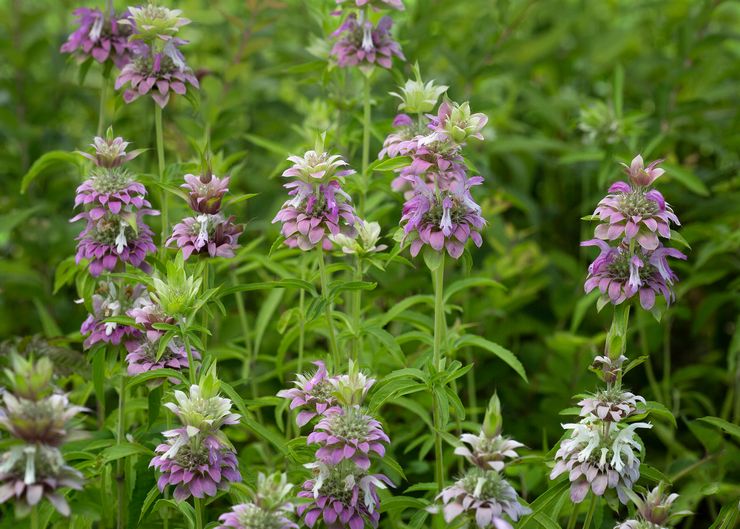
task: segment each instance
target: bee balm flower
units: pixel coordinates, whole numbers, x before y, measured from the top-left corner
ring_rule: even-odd
[[[130,19],[129,11],[124,11],[119,17],[114,13],[105,15],[99,9],[79,8],[73,11],[78,20],[79,26],[61,47],[60,52],[74,54],[84,58],[91,57],[100,64],[110,60],[116,67],[121,68],[129,62],[132,53],[137,44],[128,39],[134,30],[129,23]]]

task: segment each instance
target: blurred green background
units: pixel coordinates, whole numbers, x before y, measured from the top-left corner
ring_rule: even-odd
[[[501,361],[472,350],[464,360],[476,362],[475,384],[459,388],[473,421],[495,387],[503,402],[506,432],[536,451],[547,451],[561,435],[559,410],[572,405],[572,394],[593,389],[596,379],[586,368],[594,354],[600,353],[611,312],[596,313],[594,296],[584,298],[582,284],[592,253],[577,246],[593,229],[579,218],[589,213],[634,154],[666,159],[658,186],[683,223],[682,234],[691,247],[688,261],[678,263],[677,301],[659,324],[646,314],[633,318],[629,357],[651,356],[625,377],[632,390],[664,404],[676,415],[677,427],[658,417],[652,430],[643,434],[649,464],[673,480],[684,506],[700,513],[682,527],[703,527],[740,494],[738,439],[696,419],[710,414],[736,423],[740,417],[740,331],[738,325],[740,250],[740,2],[683,0],[407,0],[406,12],[394,15],[396,36],[410,62],[373,76],[373,154],[389,130],[397,101],[387,94],[410,75],[410,65],[417,60],[424,77],[450,86],[449,95],[490,116],[485,142],[472,145],[470,158],[487,182],[475,191],[489,222],[482,247],[448,273],[452,280],[469,275],[493,278],[507,285],[508,291],[482,290],[456,300],[460,309],[449,320],[512,349],[523,363],[531,381],[525,385]],[[257,281],[293,273],[283,262],[294,254],[265,258],[279,231],[270,222],[285,196],[278,176],[286,155],[310,147],[316,130],[329,130],[330,144],[359,168],[361,133],[361,83],[357,73],[327,69],[325,36],[337,25],[331,0],[189,0],[166,2],[194,21],[184,29],[186,59],[203,81],[198,108],[179,97],[165,110],[165,139],[172,183],[196,166],[207,128],[219,169],[232,175],[232,191],[260,195],[230,210],[247,226],[241,244],[253,245],[232,264],[241,282]],[[96,131],[101,70],[95,64],[81,83],[78,64],[57,50],[73,27],[72,9],[79,4],[65,0],[2,0],[0,12],[0,338],[28,335],[65,336],[73,349],[81,350],[77,333],[85,314],[69,285],[54,293],[56,267],[73,253],[79,226],[68,224],[79,173],[72,164],[50,162],[21,195],[21,178],[45,151],[84,149]],[[281,313],[296,304],[293,292],[279,296],[248,295],[246,308],[260,335],[259,395],[270,396],[292,375],[293,363],[276,372],[271,364],[283,341]],[[118,95],[111,95],[105,106],[114,130],[138,147],[153,147],[153,108],[148,98],[126,106]],[[378,313],[413,294],[431,292],[430,282],[420,269],[395,264],[371,277],[380,285],[370,296]],[[389,406],[383,414],[410,482],[429,480],[430,467],[411,442],[420,433],[408,409]],[[390,174],[376,173],[369,217],[382,223],[387,243],[400,218],[401,198],[389,192]],[[238,380],[242,345],[233,308],[215,331],[224,379]],[[546,487],[545,466],[539,464],[520,469],[520,488],[529,501]],[[380,372],[387,370],[380,345],[366,354],[366,365]],[[131,165],[143,173],[154,172],[155,153],[151,150]],[[413,319],[400,319],[388,328],[394,334],[414,326]],[[174,219],[186,210],[180,204],[170,214]]]

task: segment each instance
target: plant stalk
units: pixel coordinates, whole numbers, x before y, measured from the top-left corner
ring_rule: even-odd
[[[125,525],[125,501],[126,497],[125,484],[125,458],[121,458],[117,460],[115,482],[116,480],[118,501],[117,506],[117,529],[124,529]],[[125,415],[126,391],[126,385],[127,381],[126,374],[122,372],[119,399],[118,416],[117,433],[116,437],[117,445],[123,444],[125,437]]]
[[[432,272],[432,277],[434,288],[434,327],[433,360],[434,372],[442,370],[442,346],[446,330],[443,293],[444,289],[444,268],[445,254],[441,252],[439,265]],[[435,428],[435,478],[439,493],[443,489],[445,481],[445,473],[442,437],[442,418],[441,405],[437,392],[433,387],[433,420]]]
[[[584,522],[583,529],[589,529],[593,519],[597,504],[598,500],[598,496],[596,494],[592,494],[591,500],[587,514]]]
[[[367,172],[369,164],[370,138],[371,112],[371,88],[370,75],[363,75],[364,86],[363,89],[363,133],[362,156],[362,178],[361,193],[359,205],[359,212],[364,215],[367,190],[369,187],[369,176]]]
[[[198,498],[193,498],[195,517],[195,529],[203,529],[203,510],[202,501]]]
[[[165,184],[165,168],[164,147],[162,117],[162,109],[155,101],[154,105],[155,111],[155,124],[156,144],[158,163],[159,180],[160,184]],[[167,193],[163,186],[160,189],[161,225],[162,225],[160,242],[162,254],[166,251],[164,246],[167,239],[169,227],[167,197]]]
[[[30,528],[33,529],[39,529],[39,522],[38,505],[34,505],[31,509],[30,518]]]
[[[187,355],[188,361],[188,365],[189,377],[190,385],[196,385],[196,370],[191,347],[183,324],[181,322],[180,327],[180,332]]]
[[[352,291],[351,300],[352,320],[355,332],[352,341],[352,359],[357,364],[363,348],[363,342],[361,332],[362,289],[357,289]],[[360,256],[355,256],[355,266],[353,276],[353,281],[363,281],[362,262]]]
[[[321,289],[322,295],[325,300],[325,312],[327,321],[330,350],[333,361],[333,369],[338,373],[341,367],[341,362],[338,349],[332,314],[332,306],[328,297],[328,288],[329,278],[326,269],[324,257],[324,252],[321,247],[317,247],[320,277]]]
[[[107,95],[107,90],[109,82],[109,76],[104,74],[102,78],[102,83],[100,91],[99,112],[98,119],[97,132],[97,136],[100,137],[103,135],[105,119],[105,111]]]

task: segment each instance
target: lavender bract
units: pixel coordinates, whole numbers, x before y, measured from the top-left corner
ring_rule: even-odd
[[[219,178],[209,173],[203,176],[198,176],[187,173],[184,177],[185,183],[180,186],[188,191],[189,205],[193,211],[203,214],[216,214],[220,212],[222,200],[224,196],[228,191],[228,186],[230,182],[230,177]]]
[[[324,363],[320,361],[312,362],[319,369],[312,375],[298,374],[295,383],[296,388],[278,391],[277,396],[291,400],[289,409],[303,408],[296,417],[297,425],[302,426],[318,415],[323,415],[336,410],[337,402],[332,393],[333,387],[330,382],[328,374]]]
[[[116,345],[120,344],[125,337],[137,337],[140,333],[135,327],[114,322],[104,321],[108,318],[125,315],[129,310],[135,310],[144,304],[147,298],[144,285],[118,285],[112,281],[101,281],[96,292],[92,295],[92,312],[82,324],[80,331],[86,338],[83,344],[85,348],[89,348],[98,342],[109,343]]]
[[[172,236],[166,241],[166,247],[174,243],[182,250],[184,258],[188,259],[192,254],[201,254],[213,257],[221,257],[230,258],[235,256],[234,250],[239,247],[238,239],[243,230],[242,226],[235,223],[235,216],[225,217],[221,214],[203,214],[186,218],[174,226]]]
[[[356,66],[367,67],[377,65],[388,69],[392,67],[392,58],[395,56],[402,60],[406,60],[399,45],[389,33],[393,23],[391,18],[386,16],[381,19],[376,26],[362,16],[358,17],[355,13],[351,13],[331,36],[338,39],[332,48],[331,53],[339,67],[352,67]]]
[[[237,529],[298,529],[298,525],[292,521],[292,516],[296,508],[288,498],[293,485],[287,482],[286,474],[274,474],[268,477],[259,472],[256,490],[249,502],[233,506],[231,511],[224,514],[219,517],[221,524],[218,529],[232,528]]]
[[[176,339],[170,340],[161,356],[157,359],[159,344],[158,340],[152,341],[147,337],[143,337],[138,340],[131,340],[124,343],[128,353],[125,359],[128,364],[127,373],[132,376],[147,372],[167,368],[179,371],[190,368],[186,348]],[[197,350],[191,349],[191,354],[194,359],[200,359],[200,354]],[[180,381],[175,378],[169,378],[170,382],[176,384]],[[154,380],[154,384],[163,382]]]
[[[129,38],[133,31],[132,25],[120,22],[130,20],[130,12],[124,11],[120,16],[113,13],[106,15],[99,9],[79,8],[73,11],[78,20],[79,27],[70,35],[65,43],[60,47],[61,52],[74,54],[84,58],[91,57],[99,63],[104,63],[109,60],[118,68],[124,67],[129,61],[136,47],[136,43],[130,41]]]

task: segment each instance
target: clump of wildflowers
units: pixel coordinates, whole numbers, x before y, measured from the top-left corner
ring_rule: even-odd
[[[113,11],[106,15],[99,9],[79,8],[73,11],[78,20],[78,27],[61,47],[60,52],[74,54],[84,59],[91,58],[100,63],[105,63],[110,60],[116,67],[122,68],[130,61],[132,54],[136,48],[136,43],[131,41],[130,37],[134,30],[129,11],[125,11],[117,16]]]
[[[336,410],[337,401],[333,394],[333,389],[324,362],[316,361],[317,370],[313,375],[298,374],[297,379],[294,383],[296,387],[278,392],[277,396],[291,400],[289,409],[304,408],[297,414],[296,421],[299,426],[303,426],[316,416],[326,414],[331,410]]]
[[[356,218],[350,197],[342,188],[344,177],[355,173],[339,155],[331,155],[323,150],[323,146],[319,143],[316,149],[308,151],[302,156],[290,156],[287,160],[294,162],[292,166],[283,172],[282,176],[295,179],[284,185],[291,199],[285,202],[272,221],[282,223],[281,231],[287,246],[307,251],[319,246],[325,250],[330,250],[333,246],[329,235],[352,234]]]
[[[80,333],[86,337],[83,346],[88,349],[98,342],[109,343],[116,345],[120,344],[123,339],[137,337],[140,333],[135,327],[105,320],[112,317],[123,316],[130,310],[135,310],[144,304],[147,298],[144,285],[118,285],[112,281],[101,281],[92,297],[92,311],[81,325]]]
[[[666,487],[664,483],[661,483],[641,497],[633,493],[630,495],[637,508],[637,518],[628,520],[617,524],[614,529],[666,529],[669,525],[673,525],[678,518],[691,514],[691,512],[685,510],[672,513],[673,503],[678,499],[679,495],[674,493],[668,494],[665,491]]]
[[[128,85],[123,95],[124,101],[130,103],[142,96],[149,94],[162,109],[168,104],[171,93],[185,95],[189,85],[193,88],[199,88],[199,82],[185,62],[184,56],[178,48],[188,42],[176,37],[181,27],[189,23],[188,19],[180,16],[181,11],[150,4],[145,6],[128,8],[131,14],[131,24],[137,29],[131,38],[141,43],[131,60],[122,70],[115,83],[116,90]]]
[[[294,486],[288,482],[286,474],[273,474],[269,476],[259,473],[257,486],[251,501],[234,506],[231,511],[219,516],[221,523],[217,529],[298,529],[298,525],[290,519],[295,510],[295,506],[287,498]]]
[[[462,442],[468,444],[470,448],[463,446],[456,448],[455,453],[463,456],[474,466],[470,468],[453,484],[443,489],[437,497],[443,504],[442,510],[445,521],[449,523],[461,516],[465,516],[481,528],[495,527],[499,529],[512,527],[510,521],[516,522],[520,517],[530,513],[530,509],[520,503],[517,493],[501,473],[505,466],[505,459],[519,457],[515,450],[523,445],[501,435],[502,421],[499,398],[494,394],[489,405],[480,434],[476,436],[465,434],[460,438]]]
[[[0,405],[0,428],[7,430],[12,437],[10,448],[0,456],[0,504],[13,499],[17,513],[22,516],[27,514],[45,498],[64,516],[69,516],[70,510],[68,503],[60,492],[60,488],[82,489],[82,474],[65,463],[60,448],[65,441],[75,436],[70,421],[78,412],[85,411],[84,407],[70,405],[67,396],[56,391],[52,385],[53,366],[46,358],[33,362],[14,355],[12,359],[12,370],[7,370],[8,387],[3,396],[4,405]]]
[[[212,369],[204,378],[200,385],[190,386],[188,395],[180,391],[175,392],[176,403],[166,403],[165,406],[177,416],[181,423],[181,427],[163,432],[166,441],[155,448],[156,455],[149,464],[160,472],[157,484],[161,492],[168,485],[175,485],[173,495],[179,502],[192,496],[199,498],[215,495],[218,490],[225,490],[231,482],[241,481],[237,458],[233,447],[224,433],[219,429],[223,426],[237,424],[240,416],[231,412],[231,401],[218,395],[219,383]]]
[[[659,239],[671,239],[671,223],[679,225],[678,219],[659,191],[649,188],[665,171],[657,166],[661,161],[654,161],[645,168],[643,158],[639,155],[634,158],[629,166],[625,166],[630,182],[617,182],[610,187],[608,195],[600,202],[593,215],[600,221],[594,232],[596,238],[582,242],[582,246],[598,246],[601,252],[590,266],[584,288],[588,293],[597,287],[602,294],[602,303],[620,304],[638,294],[642,307],[647,310],[653,309],[657,295],[662,295],[669,305],[674,299],[672,286],[678,279],[668,264],[668,257],[686,259],[686,255],[675,249],[664,246]]]
[[[112,271],[120,264],[128,263],[134,266],[146,269],[145,259],[147,254],[157,250],[152,240],[153,232],[143,221],[145,215],[159,215],[157,211],[150,209],[150,204],[146,199],[146,190],[122,164],[139,155],[141,151],[125,152],[129,143],[119,137],[115,137],[109,128],[105,138],[96,137],[93,143],[94,153],[79,153],[93,162],[94,166],[88,179],[77,188],[75,206],[84,206],[85,210],[72,218],[71,222],[86,220],[86,226],[78,237],[76,262],[86,259],[90,260],[90,273],[96,277],[105,270]]]

